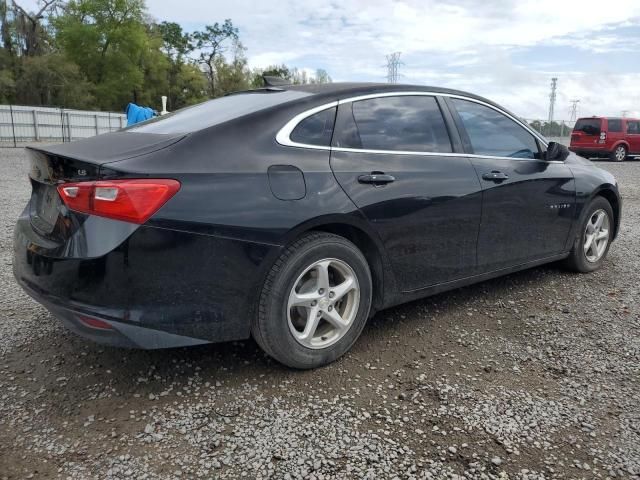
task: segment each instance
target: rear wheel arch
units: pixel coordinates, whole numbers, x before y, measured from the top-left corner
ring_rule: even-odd
[[[624,146],[627,152],[627,154],[630,150],[630,147],[627,141],[625,140],[618,140],[612,147],[610,153],[613,153],[620,145]]]
[[[331,233],[342,237],[353,243],[362,253],[365,257],[370,268],[373,285],[372,313],[383,308],[385,296],[385,286],[388,288],[391,281],[390,275],[385,273],[385,259],[383,253],[370,234],[357,227],[347,223],[327,223],[325,224],[315,225],[310,229],[300,233],[301,235],[316,231]]]

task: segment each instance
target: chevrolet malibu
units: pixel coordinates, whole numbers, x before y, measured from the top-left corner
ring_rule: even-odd
[[[515,115],[487,99],[459,91],[418,86],[345,84],[268,87],[229,95],[115,132],[68,144],[28,148],[32,197],[18,220],[14,240],[13,272],[20,286],[74,332],[105,344],[142,348],[164,348],[254,338],[266,353],[289,367],[310,368],[325,365],[348,351],[376,310],[549,262],[562,261],[577,273],[599,269],[620,226],[621,201],[614,177],[535,132]]]

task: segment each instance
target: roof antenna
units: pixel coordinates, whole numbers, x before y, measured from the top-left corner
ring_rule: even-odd
[[[280,77],[274,76],[263,75],[262,77],[264,82],[264,86],[267,87],[275,87],[289,85],[291,84],[290,80],[285,79]]]

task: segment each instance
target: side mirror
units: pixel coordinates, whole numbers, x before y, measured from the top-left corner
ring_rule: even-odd
[[[545,161],[563,161],[569,156],[570,150],[564,145],[553,141],[548,144],[547,149],[545,153]]]

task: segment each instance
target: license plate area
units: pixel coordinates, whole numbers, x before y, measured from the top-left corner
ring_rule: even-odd
[[[30,203],[30,216],[32,224],[36,229],[43,233],[48,234],[52,233],[57,222],[60,211],[61,200],[59,195],[55,186],[32,181],[32,195]]]

